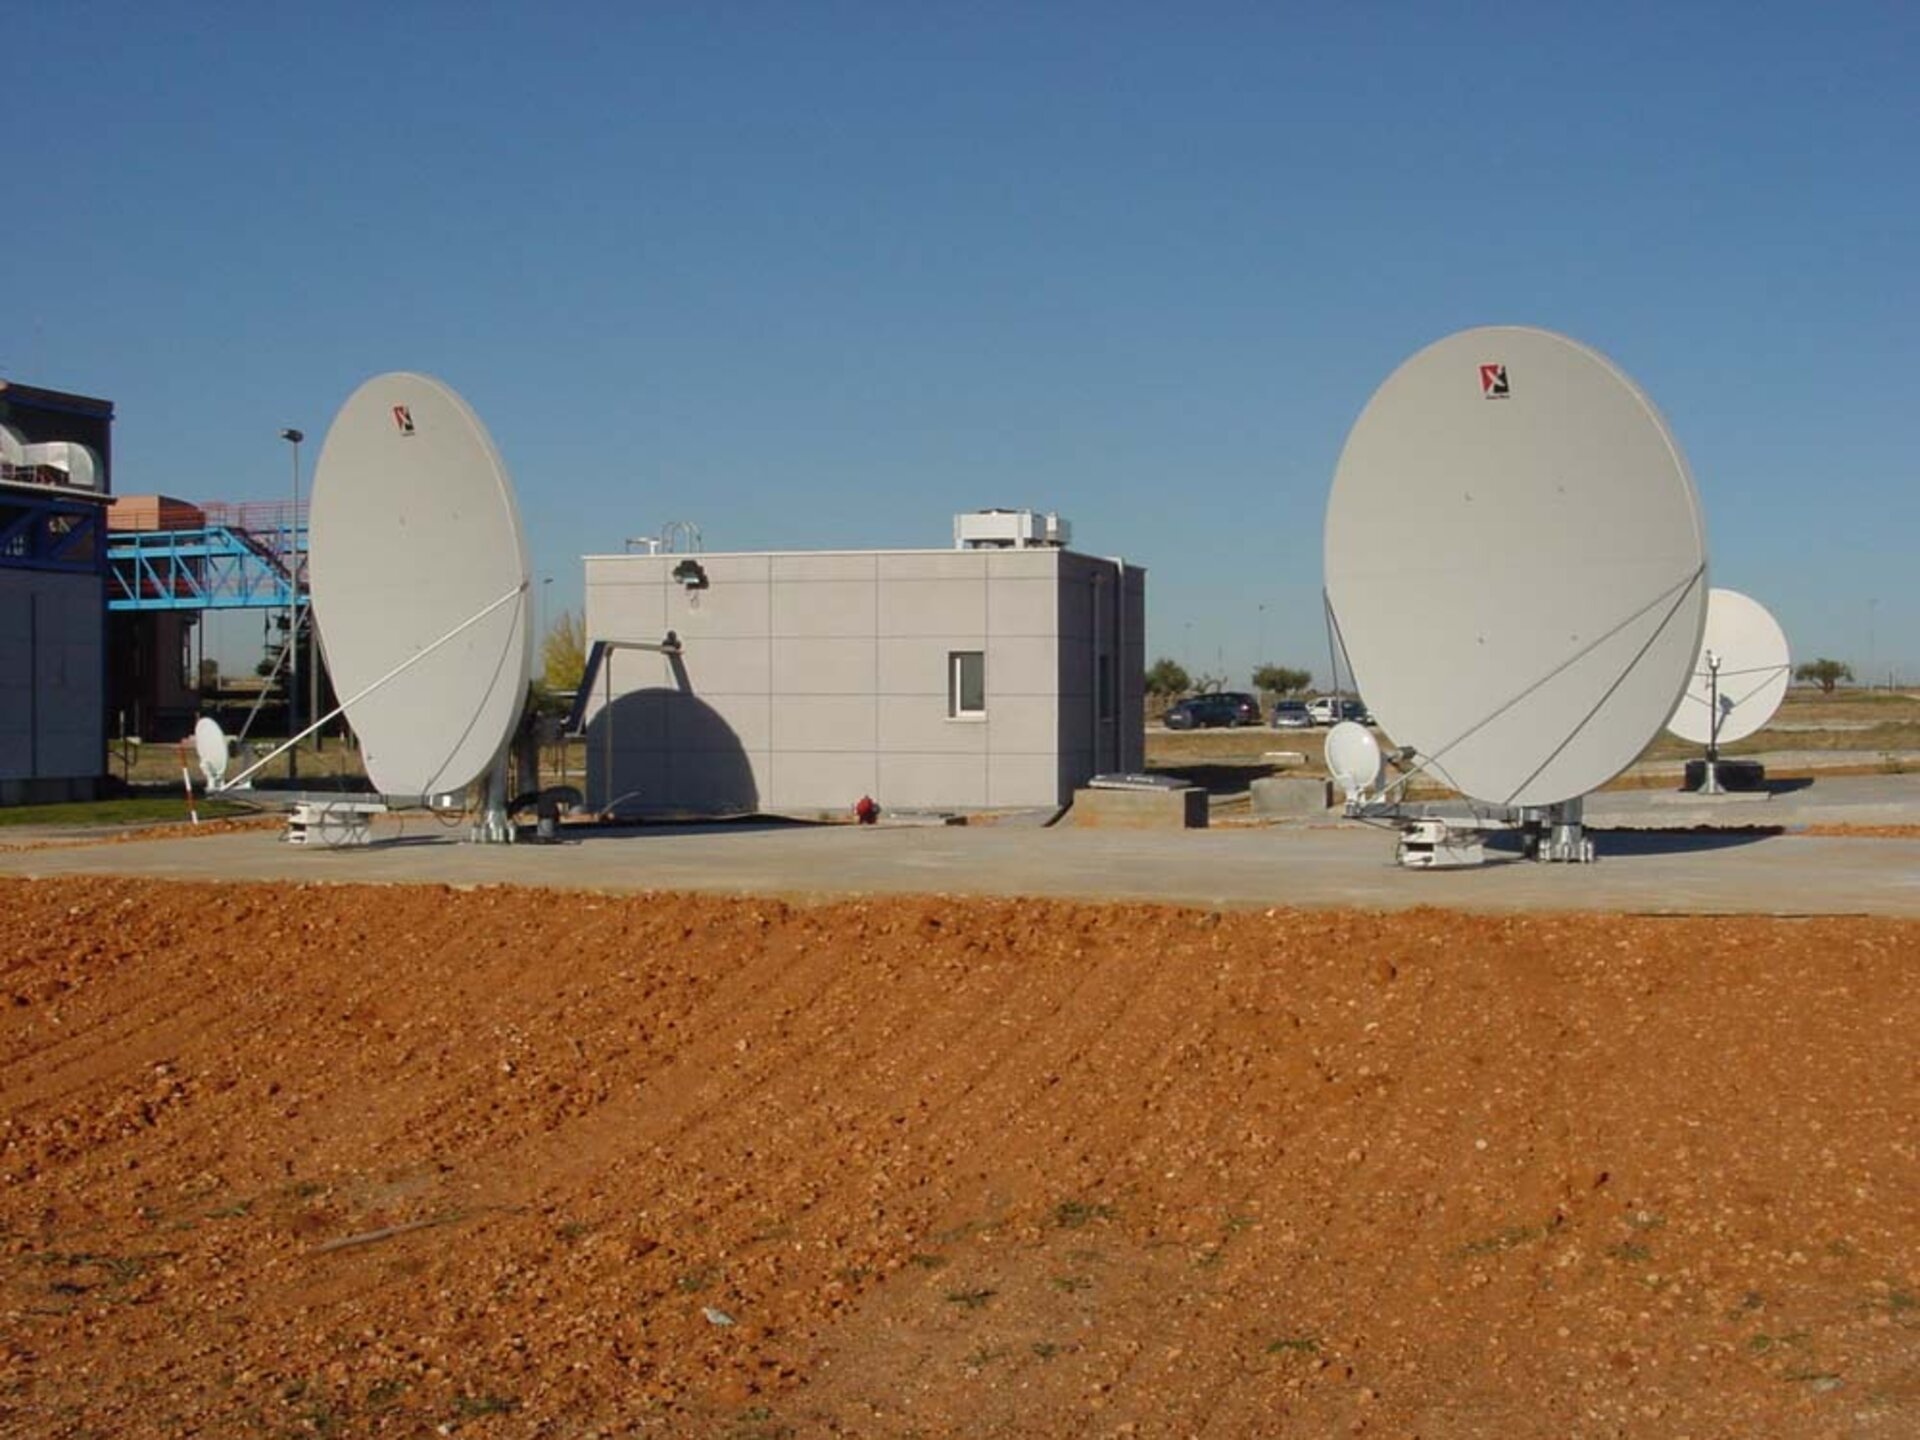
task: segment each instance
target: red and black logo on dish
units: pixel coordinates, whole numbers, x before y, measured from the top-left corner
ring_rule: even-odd
[[[1479,366],[1480,380],[1484,399],[1500,399],[1509,398],[1510,392],[1506,365],[1497,363],[1484,363]]]
[[[409,436],[415,433],[414,423],[411,416],[409,407],[405,405],[394,405],[392,409],[393,419],[400,434]]]

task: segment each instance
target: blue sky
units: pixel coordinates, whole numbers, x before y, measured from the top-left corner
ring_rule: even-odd
[[[1795,649],[1920,677],[1920,454],[1911,419],[1920,367],[1919,7],[1908,5],[548,5],[88,5],[21,0],[7,15],[11,220],[0,232],[0,374],[116,400],[116,489],[206,499],[279,498],[289,483],[282,425],[320,437],[338,404],[370,373],[418,368],[456,385],[485,418],[515,478],[535,563],[557,606],[579,603],[582,556],[689,518],[712,550],[946,545],[953,511],[997,503],[1067,514],[1079,548],[1148,565],[1151,649],[1242,682],[1257,656],[1326,670],[1319,541],[1326,491],[1346,430],[1385,375],[1428,341],[1473,323],[1543,324],[1604,350],[1655,398],[1689,457],[1707,510],[1713,578],[1773,608]]]

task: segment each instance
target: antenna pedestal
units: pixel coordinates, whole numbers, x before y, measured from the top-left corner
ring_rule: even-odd
[[[1740,793],[1763,792],[1766,787],[1766,770],[1761,762],[1743,758],[1723,758],[1711,760],[1699,759],[1686,761],[1681,790],[1705,796],[1722,796]]]
[[[508,807],[511,756],[509,744],[495,760],[486,780],[486,799],[477,819],[469,833],[469,842],[477,844],[512,844],[515,838],[514,829]]]
[[[1553,863],[1593,863],[1597,857],[1592,839],[1585,833],[1583,823],[1583,796],[1547,807],[1523,809],[1520,818],[1524,853],[1528,858]]]
[[[1708,668],[1710,728],[1698,792],[1703,795],[1718,795],[1726,793],[1719,774],[1719,752],[1718,745],[1721,729],[1729,707],[1722,704],[1718,683],[1721,660],[1717,653],[1710,649],[1704,654]]]
[[[1720,779],[1718,755],[1710,750],[1702,768],[1701,781],[1698,787],[1698,793],[1702,795],[1720,795],[1727,792]]]

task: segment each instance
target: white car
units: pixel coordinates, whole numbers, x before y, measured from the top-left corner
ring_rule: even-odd
[[[1351,720],[1364,725],[1372,725],[1373,718],[1363,703],[1358,698],[1339,698],[1332,696],[1323,696],[1308,701],[1306,708],[1313,723],[1318,726],[1330,727],[1340,720]]]

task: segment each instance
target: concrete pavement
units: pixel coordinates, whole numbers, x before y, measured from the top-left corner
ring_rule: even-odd
[[[1920,915],[1920,839],[1810,836],[1758,828],[1822,824],[1920,825],[1920,776],[1836,779],[1767,799],[1683,802],[1655,792],[1623,792],[1589,800],[1601,858],[1594,866],[1545,866],[1503,856],[1475,871],[1411,872],[1394,866],[1394,832],[1353,822],[1228,826],[1196,831],[1128,832],[997,824],[858,827],[742,824],[605,830],[569,827],[560,846],[469,847],[422,814],[374,847],[325,851],[287,846],[266,831],[0,852],[0,874],[47,876],[93,874],[319,883],[512,884],[586,890],[684,890],[793,896],[952,893],[1153,901],[1226,907],[1339,906],[1392,909],[1424,904],[1485,911],[1574,910],[1607,912]]]

